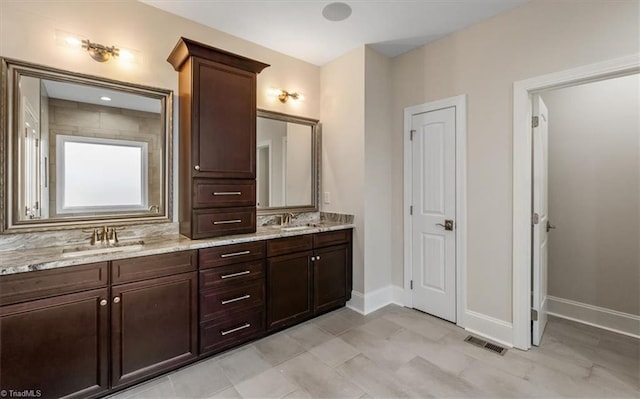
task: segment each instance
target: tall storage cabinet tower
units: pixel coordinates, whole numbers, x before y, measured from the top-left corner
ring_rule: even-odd
[[[167,60],[179,74],[179,211],[180,233],[192,239],[206,238],[232,234],[251,233],[256,231],[256,75],[269,65],[181,37]]]

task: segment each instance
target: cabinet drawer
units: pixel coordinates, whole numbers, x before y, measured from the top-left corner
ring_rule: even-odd
[[[0,277],[0,305],[4,305],[69,293],[84,290],[103,287],[107,285],[107,275],[108,265],[107,261],[92,264],[73,266],[49,270],[19,273]]]
[[[213,353],[237,345],[241,343],[260,336],[264,334],[265,329],[264,324],[264,314],[261,309],[248,311],[237,313],[232,317],[221,320],[216,320],[200,324],[200,354]]]
[[[193,239],[205,238],[236,234],[252,233],[256,231],[256,207],[245,207],[243,208],[225,208],[217,209],[193,210]]]
[[[112,284],[117,284],[182,273],[196,270],[197,254],[195,249],[190,251],[182,251],[164,254],[124,259],[112,261],[112,269],[111,274],[112,280]]]
[[[346,229],[344,230],[340,230],[313,234],[313,244],[315,248],[347,243],[351,240],[351,229]]]
[[[313,246],[313,242],[312,235],[308,234],[304,235],[268,240],[267,243],[267,255],[268,257],[291,253],[303,251],[311,250]]]
[[[232,284],[241,283],[257,279],[262,279],[264,275],[264,263],[263,259],[258,261],[220,267],[202,271],[200,273],[200,290],[204,290],[212,288],[226,286]]]
[[[241,311],[258,306],[262,307],[264,300],[264,280],[261,279],[239,284],[235,284],[231,286],[218,288],[206,291],[200,293],[200,321],[210,320],[218,317],[222,317],[233,312]]]
[[[200,269],[204,269],[238,263],[261,259],[265,258],[265,245],[264,241],[246,243],[221,246],[203,249],[199,250],[199,265]]]
[[[194,179],[193,188],[193,208],[216,207],[232,207],[255,206],[256,202],[256,185],[255,180],[214,180]]]

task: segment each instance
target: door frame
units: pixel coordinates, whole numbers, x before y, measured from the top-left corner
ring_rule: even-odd
[[[531,221],[532,203],[531,198],[532,188],[532,130],[531,126],[532,110],[531,94],[551,89],[555,89],[627,75],[640,73],[640,53],[627,56],[514,82],[513,91],[513,218],[512,250],[513,328],[513,346],[519,349],[528,350],[531,346],[531,295],[532,242]]]
[[[461,327],[465,326],[466,299],[467,295],[466,283],[467,263],[467,209],[466,186],[466,140],[467,134],[466,113],[466,94],[404,108],[404,131],[403,135],[404,147],[404,192],[403,197],[404,251],[404,306],[413,307],[413,297],[410,282],[412,278],[412,251],[410,206],[412,205],[412,169],[411,132],[412,117],[418,114],[435,111],[446,108],[455,107],[456,111],[455,121],[456,127],[455,137],[456,145],[455,151],[456,157],[456,218],[455,225],[456,253],[456,324]]]
[[[262,142],[257,143],[257,151],[263,148],[267,148],[268,152],[268,169],[269,167],[268,175],[269,179],[268,188],[269,192],[268,197],[269,203],[269,207],[273,206],[272,194],[273,190],[273,180],[272,175],[273,171],[272,162],[273,157],[272,152],[272,140],[268,139],[270,140],[260,141]],[[256,186],[257,184],[257,177],[256,179]],[[257,186],[255,190],[258,190]]]

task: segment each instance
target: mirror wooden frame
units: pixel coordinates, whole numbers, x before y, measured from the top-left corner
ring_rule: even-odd
[[[0,110],[0,153],[4,154],[0,166],[0,234],[75,229],[85,226],[102,224],[106,223],[111,224],[125,225],[155,223],[168,223],[173,222],[173,90],[157,88],[68,71],[4,57],[0,57],[0,96],[2,103]],[[27,76],[87,85],[134,94],[142,95],[160,100],[161,104],[161,125],[164,131],[162,166],[161,170],[163,177],[162,194],[164,212],[157,214],[144,213],[140,214],[125,213],[121,214],[77,217],[67,219],[63,218],[18,221],[13,208],[16,201],[15,183],[17,179],[15,175],[17,167],[12,163],[16,157],[14,142],[18,108],[13,105],[18,103],[17,81],[19,76]]]
[[[291,115],[283,113],[261,109],[257,109],[257,118],[264,118],[309,126],[312,132],[311,145],[311,172],[312,176],[311,193],[312,202],[310,205],[296,206],[288,206],[257,208],[257,215],[267,215],[280,214],[284,212],[315,212],[319,211],[320,198],[321,166],[321,127],[319,120],[315,119]]]

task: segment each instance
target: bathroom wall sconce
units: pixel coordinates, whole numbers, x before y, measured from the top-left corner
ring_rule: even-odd
[[[280,102],[285,103],[290,99],[300,101],[304,99],[304,97],[301,93],[295,92],[289,92],[283,89],[270,89],[269,92],[270,95],[278,98]]]
[[[86,49],[91,57],[96,61],[101,62],[106,62],[114,58],[119,56],[120,49],[114,46],[104,46],[104,45],[92,42],[87,39],[82,41],[82,48]]]
[[[95,61],[103,63],[113,59],[119,58],[122,61],[137,63],[139,56],[133,55],[137,51],[118,48],[114,45],[108,46],[93,42],[81,36],[58,30],[56,30],[56,41],[59,46],[85,49]]]
[[[281,90],[279,96],[278,94],[278,98],[282,103],[286,103],[288,100],[290,98],[294,100],[303,100],[304,96],[301,94],[297,92],[293,92],[291,93],[285,90]]]

